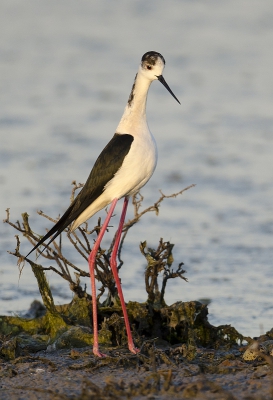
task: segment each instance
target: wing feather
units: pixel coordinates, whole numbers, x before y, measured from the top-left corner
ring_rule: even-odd
[[[96,161],[84,186],[75,199],[59,220],[50,230],[33,248],[27,255],[27,257],[50,237],[54,235],[45,247],[45,248],[66,228],[76,219],[78,218],[83,211],[103,193],[105,185],[113,178],[115,174],[120,168],[124,159],[128,153],[134,139],[132,135],[126,134],[117,134],[117,132],[103,150]]]

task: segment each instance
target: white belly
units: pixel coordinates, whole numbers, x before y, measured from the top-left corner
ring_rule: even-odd
[[[121,167],[112,180],[107,183],[105,190],[102,196],[105,195],[111,199],[110,202],[114,199],[135,194],[138,190],[146,184],[151,177],[155,169],[157,162],[157,150],[155,141],[152,135],[151,134],[143,140],[143,137],[135,136],[129,152],[125,158]]]

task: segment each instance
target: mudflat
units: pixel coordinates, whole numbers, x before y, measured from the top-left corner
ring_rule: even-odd
[[[248,361],[242,358],[247,346],[234,346],[228,349],[221,348],[216,350],[199,348],[193,360],[188,360],[183,346],[158,345],[154,342],[149,342],[142,349],[141,353],[137,355],[131,355],[127,349],[123,347],[103,349],[109,356],[102,359],[94,357],[90,347],[78,349],[64,349],[52,351],[40,351],[36,353],[18,357],[13,360],[6,361],[0,360],[0,396],[1,400],[34,399],[98,399],[168,399],[173,398],[186,399],[190,398],[199,399],[229,399],[268,400],[273,398],[273,387],[272,364],[261,357]]]

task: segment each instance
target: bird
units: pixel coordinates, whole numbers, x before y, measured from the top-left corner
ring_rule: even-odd
[[[148,51],[142,57],[124,112],[113,137],[99,155],[93,167],[85,184],[72,203],[56,223],[31,250],[25,258],[26,258],[43,243],[45,248],[65,229],[70,225],[69,229],[72,232],[83,223],[90,219],[94,214],[110,205],[107,215],[88,258],[92,297],[93,331],[93,355],[100,357],[106,357],[99,349],[97,312],[95,271],[96,254],[113,213],[118,200],[124,198],[122,211],[110,259],[110,265],[116,284],[123,312],[128,341],[128,348],[134,355],[140,351],[134,344],[123,294],[117,268],[117,254],[130,196],[135,194],[149,181],[156,167],[158,156],[156,142],[148,127],[146,115],[146,104],[149,87],[153,81],[158,80],[169,92],[179,104],[181,104],[166,82],[162,74],[165,66],[165,59],[161,54],[155,51]],[[46,239],[51,239],[45,244]]]

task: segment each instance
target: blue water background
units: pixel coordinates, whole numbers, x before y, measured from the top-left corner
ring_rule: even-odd
[[[159,161],[154,175],[142,192],[145,198],[142,206],[147,207],[159,199],[159,188],[168,195],[194,183],[195,187],[176,199],[165,200],[161,207],[159,216],[147,215],[131,231],[124,246],[121,276],[126,300],[145,301],[144,273],[145,261],[138,248],[140,242],[145,240],[154,248],[161,237],[174,243],[175,265],[183,260],[189,283],[176,279],[167,285],[166,302],[209,299],[209,321],[214,324],[231,324],[244,334],[254,336],[272,328],[273,306],[273,77],[273,4],[271,0],[148,1],[136,0],[68,1],[2,0],[0,7],[0,207],[2,219],[6,218],[5,209],[9,206],[12,221],[18,220],[22,212],[28,212],[32,228],[41,234],[52,225],[35,213],[40,209],[55,218],[68,207],[72,179],[84,183],[98,154],[114,133],[126,103],[141,56],[148,50],[160,51],[166,59],[165,78],[181,102],[180,107],[158,81],[152,84],[148,100],[147,113],[149,125],[158,143]],[[6,252],[15,248],[15,231],[6,224],[0,224],[0,314],[10,314],[27,310],[31,301],[40,298],[35,278],[27,264],[20,279],[15,258]],[[57,305],[71,300],[72,295],[66,283],[51,272],[47,274]],[[70,255],[80,268],[87,268],[83,260]],[[26,254],[31,246],[22,240],[22,252]],[[103,242],[108,245],[114,232],[113,227]],[[127,217],[133,216],[131,206]]]

